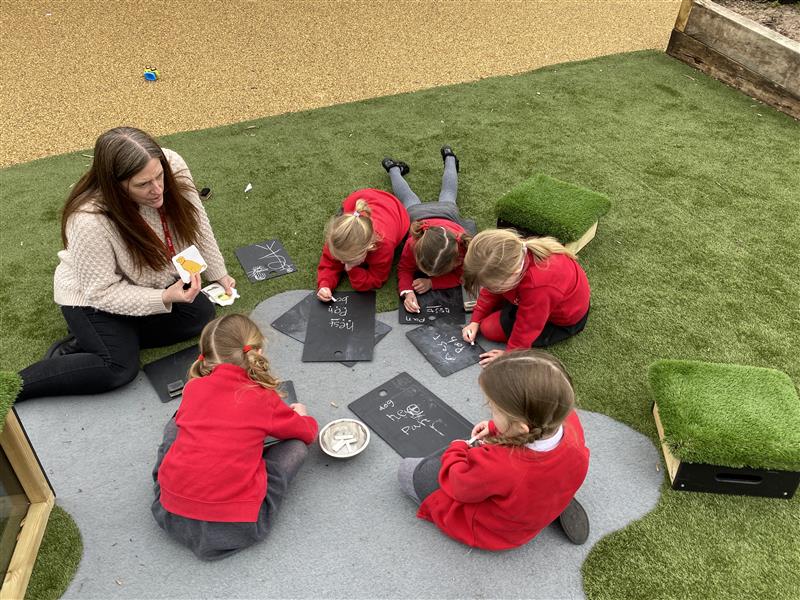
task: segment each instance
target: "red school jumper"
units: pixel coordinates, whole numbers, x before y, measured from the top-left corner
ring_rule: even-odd
[[[342,202],[343,214],[353,213],[357,200],[361,199],[366,201],[370,208],[373,228],[379,239],[377,248],[366,255],[365,263],[350,270],[348,276],[353,289],[357,291],[366,291],[379,288],[387,281],[391,270],[395,249],[408,233],[410,222],[406,209],[396,197],[385,191],[369,188],[355,191]],[[338,284],[341,274],[344,269],[344,264],[333,257],[325,243],[318,268],[317,289],[324,287],[334,290]]]
[[[589,451],[585,445],[583,431],[577,415],[574,411],[565,419],[563,436],[556,448],[546,452],[535,451],[525,447],[510,447],[488,444],[472,448],[462,440],[453,441],[443,455],[439,480],[440,488],[429,495],[420,506],[417,516],[432,522],[448,536],[467,545],[488,550],[504,550],[520,546],[528,542],[562,513],[582,484],[588,471]]]
[[[478,323],[495,311],[500,309],[503,299],[518,306],[515,323],[507,344],[507,350],[530,348],[548,321],[558,325],[567,326],[577,324],[589,309],[590,295],[589,282],[581,266],[572,258],[563,254],[553,254],[543,261],[536,261],[530,251],[526,255],[523,277],[517,287],[501,294],[494,294],[482,287],[470,322]]]
[[[398,266],[398,276],[399,292],[406,290],[413,290],[413,281],[415,272],[419,270],[417,266],[414,251],[416,240],[409,236],[404,246]],[[463,273],[463,260],[465,252],[461,244],[459,244],[459,263],[452,272],[436,277],[430,277],[432,289],[445,289],[460,286]],[[443,227],[454,233],[458,237],[464,234],[465,230],[458,224],[447,219],[439,218],[432,218],[419,221],[430,228],[437,227]]]
[[[186,385],[176,417],[178,433],[175,441],[167,453],[158,471],[162,506],[171,513],[192,519],[217,522],[255,522],[267,491],[266,467],[262,456],[267,435],[282,439],[299,439],[308,445],[314,441],[319,426],[314,418],[297,414],[272,390],[265,389],[251,380],[243,368],[225,363],[215,367],[210,375],[192,379]]]

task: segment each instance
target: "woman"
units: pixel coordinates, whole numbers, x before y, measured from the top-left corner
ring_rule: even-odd
[[[185,162],[177,153],[160,147],[149,135],[135,128],[121,127],[103,133],[96,142],[92,167],[75,185],[64,206],[62,221],[62,241],[64,245],[54,277],[54,300],[59,304],[71,334],[48,349],[44,359],[20,371],[24,386],[17,400],[50,395],[97,393],[123,386],[139,373],[138,348],[165,346],[197,335],[215,315],[214,307],[200,291],[200,276],[194,275],[186,290],[170,258],[194,243],[207,263],[206,279],[220,283],[230,295],[236,281],[226,273],[225,264]]]

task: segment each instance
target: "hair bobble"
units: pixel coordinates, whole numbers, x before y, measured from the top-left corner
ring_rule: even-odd
[[[204,355],[201,352],[198,356],[197,361],[203,362],[205,359]]]
[[[252,346],[248,344],[244,346],[243,347],[242,349],[244,354],[246,354],[250,351],[252,350]]]
[[[352,213],[352,217],[353,216],[357,218],[361,216],[360,211],[356,210]]]

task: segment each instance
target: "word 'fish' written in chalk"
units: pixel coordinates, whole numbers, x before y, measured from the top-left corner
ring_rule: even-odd
[[[441,436],[445,435],[436,428],[438,421],[433,421],[425,417],[425,412],[416,404],[410,404],[404,409],[386,413],[385,416],[390,420],[396,422],[404,422],[405,418],[414,422],[402,426],[401,430],[406,436],[412,432],[423,427],[427,427],[431,429]],[[381,411],[395,407],[394,400],[387,400],[380,408]]]
[[[350,319],[346,319],[348,312],[347,302],[350,297],[341,297],[343,298],[334,299],[337,304],[328,307],[328,311],[337,317],[330,317],[329,327],[339,329],[353,331],[354,329],[354,322]]]

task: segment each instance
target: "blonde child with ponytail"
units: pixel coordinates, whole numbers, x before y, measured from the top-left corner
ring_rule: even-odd
[[[501,355],[481,372],[478,380],[493,418],[475,425],[471,435],[479,440],[474,448],[465,440],[454,440],[445,451],[422,459],[403,459],[398,475],[401,488],[421,505],[416,516],[432,522],[445,534],[467,545],[490,550],[510,549],[527,543],[556,518],[568,539],[577,545],[585,542],[589,533],[589,518],[574,496],[583,483],[588,470],[589,456],[580,422],[574,409],[575,397],[570,377],[561,362],[551,355],[539,350],[519,350]]]
[[[343,201],[340,214],[331,218],[326,227],[323,251],[318,267],[317,286],[317,297],[324,302],[329,302],[343,272],[346,272],[354,291],[365,291],[380,288],[388,279],[391,270],[395,250],[405,239],[410,223],[406,208],[394,195],[375,189],[362,189],[351,194]]]
[[[230,314],[211,321],[201,333],[199,358],[192,364],[179,409],[166,426],[153,473],[155,498],[151,510],[157,523],[171,536],[188,547],[201,559],[214,560],[226,557],[265,538],[288,487],[305,459],[308,445],[314,441],[319,426],[303,404],[286,405],[276,389],[280,382],[272,373],[264,351],[265,339],[257,325],[244,315]],[[267,436],[283,440],[265,449],[264,443]]]
[[[478,297],[471,321],[463,330],[463,339],[473,343],[479,330],[488,340],[507,343],[507,350],[548,346],[581,332],[587,322],[590,303],[590,287],[585,273],[572,253],[552,237],[522,238],[516,231],[501,229],[481,231],[471,242],[464,259],[464,286]],[[481,365],[485,366],[501,354],[503,350],[492,350],[482,355]]]

